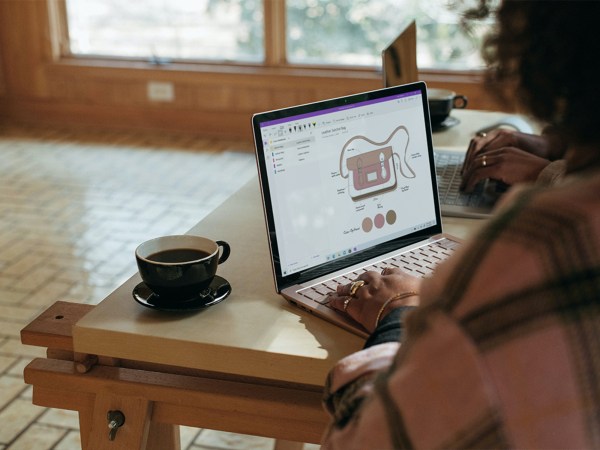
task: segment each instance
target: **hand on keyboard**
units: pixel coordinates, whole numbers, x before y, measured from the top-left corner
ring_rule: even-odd
[[[461,190],[470,193],[480,181],[487,179],[499,180],[509,186],[519,182],[535,181],[540,173],[550,162],[549,156],[554,152],[552,141],[546,137],[501,129],[497,129],[486,133],[482,133],[471,140],[462,170],[462,179]]]
[[[373,271],[365,272],[351,283],[339,285],[336,292],[330,294],[330,300],[329,305],[333,308],[344,312],[361,324],[371,333],[379,321],[394,308],[401,306],[417,306],[419,302],[419,292],[422,279],[409,274],[397,268],[385,268],[381,273]]]

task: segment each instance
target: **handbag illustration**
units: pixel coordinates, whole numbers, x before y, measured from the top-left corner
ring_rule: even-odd
[[[403,126],[398,126],[384,142],[375,142],[364,136],[359,135],[353,137],[344,144],[340,157],[340,175],[348,181],[349,196],[356,201],[392,190],[397,187],[397,168],[404,178],[415,178],[416,174],[407,161],[407,152],[409,140],[408,130]],[[394,150],[394,147],[404,147],[403,162]],[[349,153],[353,154],[346,159],[346,173],[343,169],[344,156]],[[408,169],[408,176],[403,169],[403,165]],[[399,131],[404,131],[400,135],[396,136]],[[393,140],[394,145],[390,144]]]

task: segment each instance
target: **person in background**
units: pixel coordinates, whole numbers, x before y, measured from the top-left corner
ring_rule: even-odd
[[[600,22],[600,2],[503,0],[495,12],[497,27],[485,44],[483,53],[489,66],[488,83],[502,98],[516,101],[535,118],[548,125],[561,144],[558,156],[564,160],[564,173],[554,185],[522,184],[511,187],[495,215],[429,278],[421,281],[397,269],[384,269],[383,273],[367,272],[332,295],[331,305],[364,325],[372,333],[361,350],[342,359],[330,370],[323,402],[332,419],[321,441],[324,449],[449,448],[600,448],[600,135],[596,127],[596,112],[600,106],[600,91],[594,67],[600,51],[597,29]],[[496,164],[498,153],[478,154],[478,147],[492,133],[473,142],[467,173]],[[491,13],[486,0],[468,14],[482,18]],[[547,166],[539,163],[526,176],[532,179]],[[519,135],[504,136],[499,131],[497,139],[523,138]]]
[[[540,185],[546,185],[558,182],[565,175],[566,165],[563,156],[566,149],[563,141],[548,129],[538,135],[498,128],[487,133],[480,133],[472,139],[469,145],[463,166],[462,173],[463,178],[461,189],[470,193],[480,181],[487,179],[499,181],[509,186],[522,182],[535,182]]]

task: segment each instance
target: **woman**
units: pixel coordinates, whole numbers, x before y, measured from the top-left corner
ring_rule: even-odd
[[[565,176],[559,184],[543,187],[532,184],[515,186],[508,192],[495,216],[473,240],[465,243],[453,258],[440,265],[432,277],[422,282],[396,269],[365,273],[352,284],[340,287],[331,302],[373,332],[364,349],[341,360],[330,372],[324,402],[333,419],[323,439],[324,448],[354,449],[415,448],[600,448],[600,136],[595,127],[595,112],[600,104],[600,90],[594,70],[600,47],[596,29],[600,23],[600,2],[504,0],[497,10],[497,30],[483,48],[490,67],[489,82],[503,97],[515,99],[536,118],[550,125],[564,146]],[[471,164],[484,167],[482,155],[472,155]],[[481,11],[486,11],[486,0],[481,0]]]

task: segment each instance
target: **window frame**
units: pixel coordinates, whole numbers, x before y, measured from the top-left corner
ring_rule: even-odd
[[[286,71],[307,76],[331,77],[335,78],[345,73],[342,78],[355,77],[370,79],[381,76],[381,71],[377,68],[363,66],[294,64],[288,62],[286,58],[286,15],[285,0],[263,1],[264,11],[265,58],[263,63],[253,63],[189,60],[191,61],[175,61],[162,65],[156,65],[157,68],[205,72],[210,71],[228,73],[238,70],[247,73],[248,69],[253,73],[264,71],[267,74],[274,69]],[[51,22],[53,50],[55,61],[70,65],[116,67],[148,67],[148,61],[144,59],[72,55],[69,50],[68,22],[66,0],[49,0],[49,17]],[[419,73],[425,81],[429,81],[435,84],[442,82],[454,84],[481,84],[483,70],[466,70],[420,69]]]
[[[5,88],[4,101],[0,103],[0,114],[18,120],[88,126],[180,131],[208,136],[251,139],[249,119],[253,113],[272,109],[382,88],[382,68],[303,65],[288,65],[284,56],[285,42],[281,27],[285,21],[282,0],[269,1],[266,23],[267,46],[264,64],[203,62],[175,62],[163,65],[144,60],[72,56],[68,54],[68,29],[65,0],[41,0],[33,2],[0,2],[0,55],[4,64],[3,76]],[[430,86],[451,89],[468,97],[469,109],[502,110],[485,92],[480,71],[428,71],[419,72],[419,78]],[[155,81],[173,83],[175,97],[173,102],[156,102],[149,98],[148,84]]]

